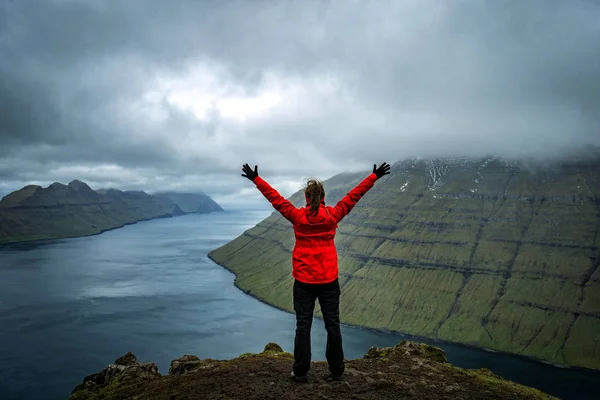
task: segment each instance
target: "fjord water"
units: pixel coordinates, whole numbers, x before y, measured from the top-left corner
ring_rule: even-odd
[[[0,399],[63,399],[87,375],[99,371],[130,350],[141,362],[154,361],[162,374],[167,374],[170,361],[184,354],[193,354],[203,358],[229,359],[246,352],[260,352],[269,341],[278,342],[286,351],[293,351],[294,316],[262,303],[234,288],[232,274],[214,263],[207,256],[208,252],[231,240],[270,214],[271,210],[249,211],[238,210],[147,221],[90,237],[0,246]],[[466,368],[488,368],[497,374],[566,399],[596,398],[600,390],[600,373],[560,368],[513,356],[460,346],[419,339],[443,348],[451,363]],[[362,357],[371,346],[391,346],[411,337],[343,326],[345,354],[347,358]],[[325,336],[322,321],[316,319],[313,328],[313,358],[324,360]]]

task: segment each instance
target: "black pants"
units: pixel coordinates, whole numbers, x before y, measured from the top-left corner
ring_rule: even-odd
[[[294,350],[294,360],[293,371],[298,376],[305,376],[310,369],[311,355],[311,330],[315,301],[318,297],[327,333],[326,356],[330,372],[335,376],[343,375],[344,369],[344,358],[342,346],[342,339],[339,316],[340,288],[338,280],[325,284],[308,284],[295,280],[293,289],[294,301],[294,309],[296,313],[296,330]]]

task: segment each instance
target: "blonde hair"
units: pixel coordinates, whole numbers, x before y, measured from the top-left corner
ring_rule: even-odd
[[[310,205],[310,209],[311,213],[317,213],[320,206],[320,202],[325,196],[325,192],[323,184],[318,180],[314,178],[310,178],[307,182],[304,192],[307,198]]]

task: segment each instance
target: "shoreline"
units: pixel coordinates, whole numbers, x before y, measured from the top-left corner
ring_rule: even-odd
[[[169,214],[148,218],[141,219],[134,222],[130,222],[114,227],[101,230],[101,231],[85,235],[63,236],[38,239],[24,240],[4,242],[0,242],[0,247],[19,244],[34,243],[38,243],[48,241],[60,240],[65,239],[71,239],[89,237],[100,235],[104,233],[123,228],[124,227],[133,225],[137,224],[141,222],[145,222],[157,219],[162,219],[173,218],[187,215],[196,214],[208,214],[216,212],[223,212],[226,210],[213,210],[215,211],[203,212],[194,212],[181,214],[177,215]]]
[[[531,356],[521,355],[500,350],[477,346],[465,343],[448,341],[443,339],[433,338],[422,336],[414,335],[400,331],[388,330],[341,322],[341,325],[375,332],[396,335],[402,335],[417,341],[425,340],[445,344],[454,345],[466,348],[487,351],[485,352],[500,354],[517,358],[566,370],[570,370],[591,373],[600,373],[600,369],[594,369],[577,366],[555,364],[548,361]],[[237,274],[232,270],[216,261],[207,253],[207,257],[216,264],[230,272],[234,275],[234,286],[240,291],[264,304],[287,313],[294,315],[294,313],[278,306],[267,302],[254,294],[239,287],[237,283]],[[320,317],[315,316],[313,317],[322,320]]]

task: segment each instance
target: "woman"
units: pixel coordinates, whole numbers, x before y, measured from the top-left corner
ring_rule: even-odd
[[[333,207],[324,205],[325,191],[322,183],[314,179],[309,180],[304,190],[306,203],[305,207],[298,209],[282,196],[258,175],[258,166],[253,171],[247,163],[243,165],[243,176],[251,180],[274,207],[284,217],[292,223],[296,240],[292,255],[292,275],[294,279],[293,296],[297,323],[294,348],[294,362],[291,377],[300,381],[306,381],[311,361],[311,341],[310,337],[315,301],[319,301],[327,333],[326,356],[332,380],[340,380],[344,370],[344,359],[339,314],[340,288],[338,280],[338,259],[334,239],[338,223],[345,217],[368,190],[372,188],[376,180],[389,173],[390,167],[386,162],[377,168],[374,164],[373,172],[353,189]]]

